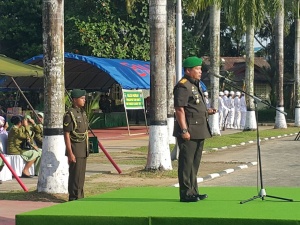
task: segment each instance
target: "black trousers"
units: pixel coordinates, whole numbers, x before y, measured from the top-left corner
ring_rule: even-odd
[[[69,166],[69,174],[68,187],[69,197],[69,201],[76,200],[82,198],[84,198],[84,189],[83,191],[85,179],[86,165],[87,158],[85,157],[83,158],[76,158],[76,163],[70,163]]]
[[[179,149],[180,149],[178,163],[178,174],[180,198],[182,199],[189,195],[194,195],[199,194],[198,189],[197,179],[197,175],[201,160],[204,142],[204,139],[194,139],[187,141],[184,140],[180,137],[177,138]]]

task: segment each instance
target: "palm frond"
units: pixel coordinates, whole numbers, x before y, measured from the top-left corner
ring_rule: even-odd
[[[97,95],[91,97],[91,99],[89,98],[88,97],[85,106],[85,111],[90,125],[96,123],[100,118],[101,117],[97,117],[94,113],[94,109],[97,109],[99,107],[100,93],[95,94]]]

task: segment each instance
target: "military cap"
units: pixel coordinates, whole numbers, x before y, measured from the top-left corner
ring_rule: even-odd
[[[77,89],[73,89],[71,93],[71,97],[74,98],[79,98],[86,95],[86,91],[85,90]]]
[[[192,68],[197,66],[201,66],[202,64],[202,59],[195,56],[190,57],[186,58],[183,62],[183,67],[186,68]]]

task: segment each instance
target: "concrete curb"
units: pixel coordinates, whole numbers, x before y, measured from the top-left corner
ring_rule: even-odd
[[[243,142],[238,145],[225,146],[218,148],[212,148],[209,150],[213,151],[216,151],[225,150],[229,148],[232,148],[246,145],[247,144],[252,144],[258,142],[255,140],[251,140],[247,142]],[[297,135],[299,133],[291,133],[289,134],[284,134],[276,137],[272,137],[260,139],[260,142],[265,141],[281,138],[289,136]],[[204,154],[208,152],[210,151],[203,151],[203,155]]]
[[[240,165],[234,168],[232,168],[221,171],[217,173],[210,174],[206,175],[208,176],[202,177],[197,178],[197,182],[200,183],[205,181],[214,179],[222,176],[225,175],[232,173],[239,170],[248,168],[252,166],[257,165],[257,162],[251,162],[249,163]],[[179,183],[172,185],[175,187],[179,187]]]
[[[240,165],[234,168],[230,168],[219,172],[217,173],[209,174],[206,176],[197,178],[197,182],[200,183],[209,180],[217,178],[234,172],[242,169],[246,169],[252,166],[257,165],[258,162],[248,162],[250,163]],[[247,144],[251,144],[256,143],[256,139],[255,141],[249,141],[245,143],[245,142],[240,143],[240,145],[223,146],[223,147],[217,148],[213,148],[210,150],[216,151],[225,150],[231,148],[237,147],[239,146],[243,146]],[[271,137],[262,139],[259,140],[261,141],[265,141],[277,139],[284,137],[296,135],[299,133],[289,133],[291,134],[286,134],[275,137]],[[179,187],[179,183],[172,185],[175,187]],[[203,153],[207,153],[209,151],[203,151]]]

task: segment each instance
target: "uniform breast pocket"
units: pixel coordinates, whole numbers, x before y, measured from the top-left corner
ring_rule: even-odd
[[[203,117],[199,118],[189,118],[188,121],[189,126],[193,126],[202,125],[205,123],[206,119]]]
[[[82,125],[82,121],[83,123],[82,118],[83,117],[78,117],[80,116],[76,117],[77,128],[78,127],[79,129]]]

